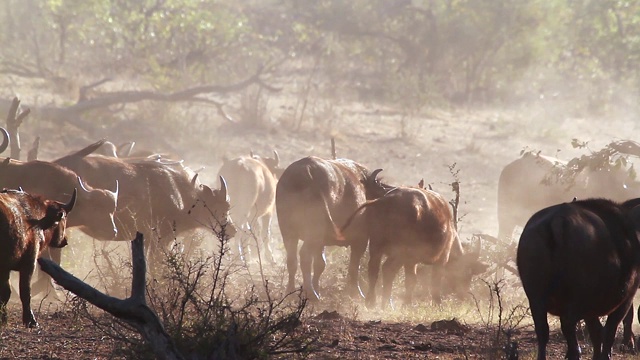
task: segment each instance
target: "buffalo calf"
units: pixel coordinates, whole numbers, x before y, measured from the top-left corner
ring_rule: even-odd
[[[219,176],[224,177],[228,183],[228,189],[231,207],[230,214],[235,224],[239,224],[241,229],[248,232],[254,232],[261,241],[265,257],[269,262],[274,263],[273,253],[271,246],[271,227],[275,198],[277,179],[276,174],[280,173],[278,152],[274,151],[274,158],[264,158],[256,156],[243,156],[233,159],[224,159],[223,164],[219,171]],[[241,257],[247,260],[250,253],[244,239],[237,235],[238,250]],[[262,228],[258,231],[254,231],[257,224]]]
[[[547,313],[560,317],[561,329],[568,346],[566,357],[571,360],[580,358],[580,351],[576,335],[576,324],[583,318],[587,326],[594,349],[593,359],[609,359],[617,327],[627,312],[640,282],[640,244],[637,238],[639,208],[602,199],[590,199],[551,206],[534,214],[525,225],[517,250],[517,266],[525,292],[528,297],[538,342],[538,359],[546,359],[546,348],[549,338],[549,328],[547,320]],[[599,320],[599,316],[608,316],[604,328]]]
[[[70,200],[67,204],[41,198],[21,191],[7,190],[0,192],[0,324],[6,324],[8,317],[6,307],[11,294],[9,279],[11,270],[20,272],[19,287],[23,313],[22,318],[25,326],[32,327],[38,326],[30,306],[31,292],[31,280],[37,259],[43,250],[49,246],[59,248],[66,246],[67,242],[65,233],[68,213],[73,209],[77,193],[75,189]]]
[[[416,267],[419,263],[433,265],[432,274],[432,295],[435,303],[440,303],[443,278],[450,288],[455,288],[459,292],[469,291],[472,277],[487,269],[478,260],[478,253],[465,253],[456,230],[453,215],[446,200],[439,194],[431,190],[411,187],[392,187],[379,181],[376,176],[381,170],[377,169],[364,182],[368,201],[359,207],[342,229],[348,228],[350,222],[359,211],[364,209],[367,233],[370,239],[370,256],[368,265],[369,287],[366,298],[367,306],[372,307],[376,301],[375,291],[383,256],[387,256],[382,266],[383,288],[383,307],[391,303],[391,292],[393,280],[401,267],[405,268],[405,304],[411,304],[417,279]]]

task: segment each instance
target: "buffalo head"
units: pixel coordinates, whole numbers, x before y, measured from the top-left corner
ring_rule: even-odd
[[[56,248],[62,248],[68,244],[66,236],[67,216],[70,211],[74,208],[77,197],[77,189],[74,189],[70,200],[66,203],[48,200],[45,202],[47,207],[45,216],[40,221],[40,226],[45,232],[49,231],[51,235],[49,238],[49,246]]]
[[[206,185],[197,182],[197,174],[192,178],[191,183],[197,194],[196,202],[189,210],[189,214],[193,215],[196,221],[206,224],[217,234],[223,234],[230,239],[236,234],[237,230],[229,215],[230,203],[226,182],[224,177],[220,176],[220,188],[215,190]]]

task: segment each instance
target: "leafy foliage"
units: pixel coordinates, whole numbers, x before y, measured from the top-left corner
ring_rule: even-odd
[[[262,65],[271,64],[283,75],[295,68],[305,72],[316,71],[320,74],[314,85],[328,89],[320,94],[343,94],[403,103],[410,113],[434,101],[511,101],[553,96],[572,96],[586,92],[585,101],[577,105],[589,111],[602,110],[608,100],[627,101],[624,89],[638,89],[640,85],[637,63],[640,59],[640,3],[612,0],[546,1],[432,0],[358,0],[347,2],[337,0],[264,2],[260,1],[144,0],[135,2],[119,0],[6,0],[0,15],[2,53],[0,57],[0,71],[21,76],[59,78],[125,75],[130,78],[141,79],[161,88],[175,88],[191,83],[229,82],[244,76]]]

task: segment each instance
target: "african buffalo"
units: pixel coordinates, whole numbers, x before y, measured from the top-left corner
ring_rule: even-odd
[[[118,230],[114,222],[114,215],[118,201],[118,182],[114,180],[110,185],[104,188],[94,188],[87,184],[73,171],[54,163],[36,160],[25,162],[6,158],[0,164],[0,188],[20,188],[27,192],[41,195],[48,199],[61,200],[69,195],[67,190],[80,187],[78,194],[79,202],[78,207],[73,215],[69,217],[67,227],[77,227],[91,237],[102,240],[112,240],[117,236]],[[115,187],[115,191],[104,190]]]
[[[53,162],[74,171],[93,186],[102,188],[115,181],[119,181],[120,189],[116,220],[119,231],[116,240],[130,240],[137,231],[148,234],[153,228],[160,239],[162,249],[179,234],[195,228],[204,227],[220,231],[224,228],[225,236],[232,237],[235,233],[235,228],[229,217],[229,205],[225,180],[221,177],[221,189],[213,190],[208,186],[200,183],[195,173],[178,162],[167,163],[145,158],[123,159],[99,155],[91,155],[103,142],[99,141],[71,154],[58,159]]]
[[[640,190],[634,182],[630,181],[627,173],[620,169],[598,169],[584,168],[573,178],[562,173],[568,163],[555,158],[526,152],[522,157],[505,166],[500,175],[498,186],[498,220],[499,226],[498,239],[503,240],[511,237],[515,227],[524,225],[531,215],[543,208],[570,200],[575,197],[579,199],[594,197],[602,197],[611,199],[615,201],[623,201],[636,197],[640,194]]]
[[[276,174],[283,172],[279,167],[279,154],[274,150],[274,158],[264,158],[256,156],[243,156],[233,159],[223,159],[223,164],[218,173],[222,177],[228,181],[228,188],[231,205],[230,215],[236,225],[246,231],[253,231],[256,225],[260,225],[261,229],[256,234],[262,243],[264,255],[269,262],[274,262],[271,246],[271,224],[274,206],[277,180]],[[238,239],[238,250],[241,257],[250,257],[249,246],[245,243],[246,239]]]
[[[593,359],[609,359],[617,327],[628,311],[640,282],[640,245],[636,233],[640,229],[639,208],[635,207],[630,210],[627,206],[606,199],[587,199],[551,206],[537,212],[527,222],[521,235],[517,251],[517,265],[523,287],[528,298],[538,341],[538,359],[545,359],[549,333],[547,313],[560,317],[561,328],[567,342],[568,348],[566,357],[571,360],[579,358],[580,352],[576,335],[576,325],[582,318],[586,323],[594,350]],[[603,330],[599,316],[608,316]]]
[[[19,288],[23,314],[22,319],[25,326],[32,327],[38,326],[30,306],[31,298],[31,280],[37,259],[45,248],[49,246],[60,248],[67,245],[65,231],[67,224],[67,215],[74,207],[77,193],[75,189],[68,203],[63,203],[45,199],[37,195],[32,195],[23,191],[3,190],[0,194],[0,324],[6,324],[8,319],[6,307],[11,294],[9,279],[11,270],[20,272]]]
[[[287,288],[288,292],[293,292],[297,267],[298,240],[304,241],[300,250],[300,266],[303,278],[303,289],[309,299],[319,300],[319,279],[326,266],[324,251],[326,245],[350,246],[351,250],[347,280],[347,293],[351,296],[362,296],[358,282],[360,260],[366,250],[368,239],[364,222],[357,219],[341,237],[337,236],[338,228],[336,223],[343,223],[366,199],[364,186],[361,181],[367,178],[369,171],[363,166],[351,160],[343,159],[327,160],[312,156],[300,159],[290,165],[285,169],[278,182],[276,192],[276,211],[286,253],[289,278]],[[314,270],[312,279],[311,270],[312,264]]]
[[[432,265],[432,296],[435,303],[441,303],[442,280],[460,296],[469,291],[472,277],[485,271],[487,267],[478,260],[479,252],[465,254],[456,229],[453,216],[448,203],[441,195],[429,189],[409,187],[392,187],[378,180],[377,175],[382,169],[376,169],[364,182],[368,200],[357,209],[341,230],[345,230],[360,211],[364,210],[370,255],[368,265],[369,287],[366,298],[367,307],[375,306],[376,299],[376,285],[383,256],[387,256],[382,267],[383,275],[383,306],[391,305],[391,291],[394,278],[401,267],[405,268],[405,304],[412,304],[413,293],[417,280],[416,268],[419,263]]]

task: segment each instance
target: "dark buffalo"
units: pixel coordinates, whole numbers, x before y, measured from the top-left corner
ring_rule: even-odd
[[[192,229],[204,227],[221,231],[223,226],[226,235],[230,237],[235,234],[235,228],[229,218],[229,204],[225,180],[221,177],[221,188],[215,191],[208,186],[200,183],[195,173],[178,162],[167,163],[146,158],[122,159],[99,155],[89,155],[103,143],[98,142],[53,162],[74,171],[93,186],[103,188],[117,180],[120,184],[120,189],[116,220],[119,231],[116,240],[130,240],[137,231],[149,234],[152,228],[161,241],[161,246],[165,246],[179,234]]]
[[[552,205],[568,201],[575,197],[582,199],[593,197],[603,197],[618,201],[624,201],[628,199],[637,197],[640,192],[636,183],[630,181],[628,174],[621,169],[597,169],[585,168],[574,177],[564,175],[562,171],[568,163],[558,159],[537,154],[526,153],[521,157],[505,166],[500,175],[498,186],[498,219],[499,225],[498,238],[502,240],[511,237],[516,226],[523,226],[526,222],[536,211]]]
[[[366,299],[367,306],[372,307],[376,301],[376,285],[383,256],[387,256],[382,267],[383,284],[382,306],[391,305],[391,295],[392,285],[397,273],[402,266],[405,270],[405,304],[411,304],[417,279],[416,269],[418,264],[432,265],[431,291],[434,303],[440,303],[443,275],[447,287],[462,297],[470,288],[472,277],[485,271],[487,267],[478,260],[478,252],[465,254],[456,229],[454,219],[448,202],[439,194],[429,189],[409,187],[392,187],[377,180],[378,168],[365,181],[366,194],[369,200],[358,208],[355,214],[364,209],[369,239],[369,248],[370,254],[368,266],[369,286]],[[353,217],[348,220],[343,229],[347,228]]]
[[[20,276],[19,285],[20,297],[22,304],[22,317],[24,325],[30,327],[38,326],[31,308],[31,278],[35,269],[36,260],[47,246],[59,248],[66,246],[67,242],[65,231],[67,224],[67,214],[73,209],[76,199],[76,191],[74,190],[70,201],[66,204],[50,200],[46,200],[39,196],[26,193],[22,191],[4,190],[0,194],[0,324],[6,324],[8,319],[6,307],[11,294],[9,279],[10,271],[19,271]]]
[[[303,241],[300,251],[300,266],[303,278],[303,289],[309,299],[318,300],[319,279],[326,266],[324,251],[326,245],[350,246],[351,250],[347,280],[347,293],[351,296],[362,296],[358,282],[360,260],[366,250],[368,239],[364,221],[355,221],[344,234],[344,238],[337,236],[339,230],[335,223],[342,224],[366,199],[364,186],[362,180],[367,178],[369,171],[363,166],[353,161],[345,159],[327,160],[316,157],[306,157],[295,162],[286,168],[277,184],[276,195],[276,209],[287,258],[288,279],[287,292],[293,291],[298,263],[297,256],[299,239]],[[313,264],[313,279],[311,270]]]
[[[279,167],[279,156],[274,150],[274,158],[264,158],[256,156],[243,156],[233,159],[224,159],[223,164],[218,173],[222,177],[228,181],[228,188],[231,206],[230,214],[235,224],[245,231],[253,232],[258,224],[262,228],[255,232],[263,246],[264,255],[269,262],[274,262],[272,249],[270,244],[271,240],[271,224],[274,206],[277,180],[276,174],[283,172]],[[244,258],[249,256],[249,248],[243,239],[238,239],[238,246],[239,254]]]
[[[594,350],[593,359],[609,359],[617,327],[629,310],[640,281],[640,245],[636,233],[638,229],[638,208],[628,209],[625,205],[602,199],[590,199],[551,206],[534,214],[524,227],[517,250],[517,264],[523,286],[529,301],[538,341],[538,359],[545,359],[549,333],[547,313],[560,317],[561,328],[568,344],[567,359],[579,359],[580,353],[576,335],[576,325],[582,318],[586,323]],[[608,316],[603,330],[599,316]]]

